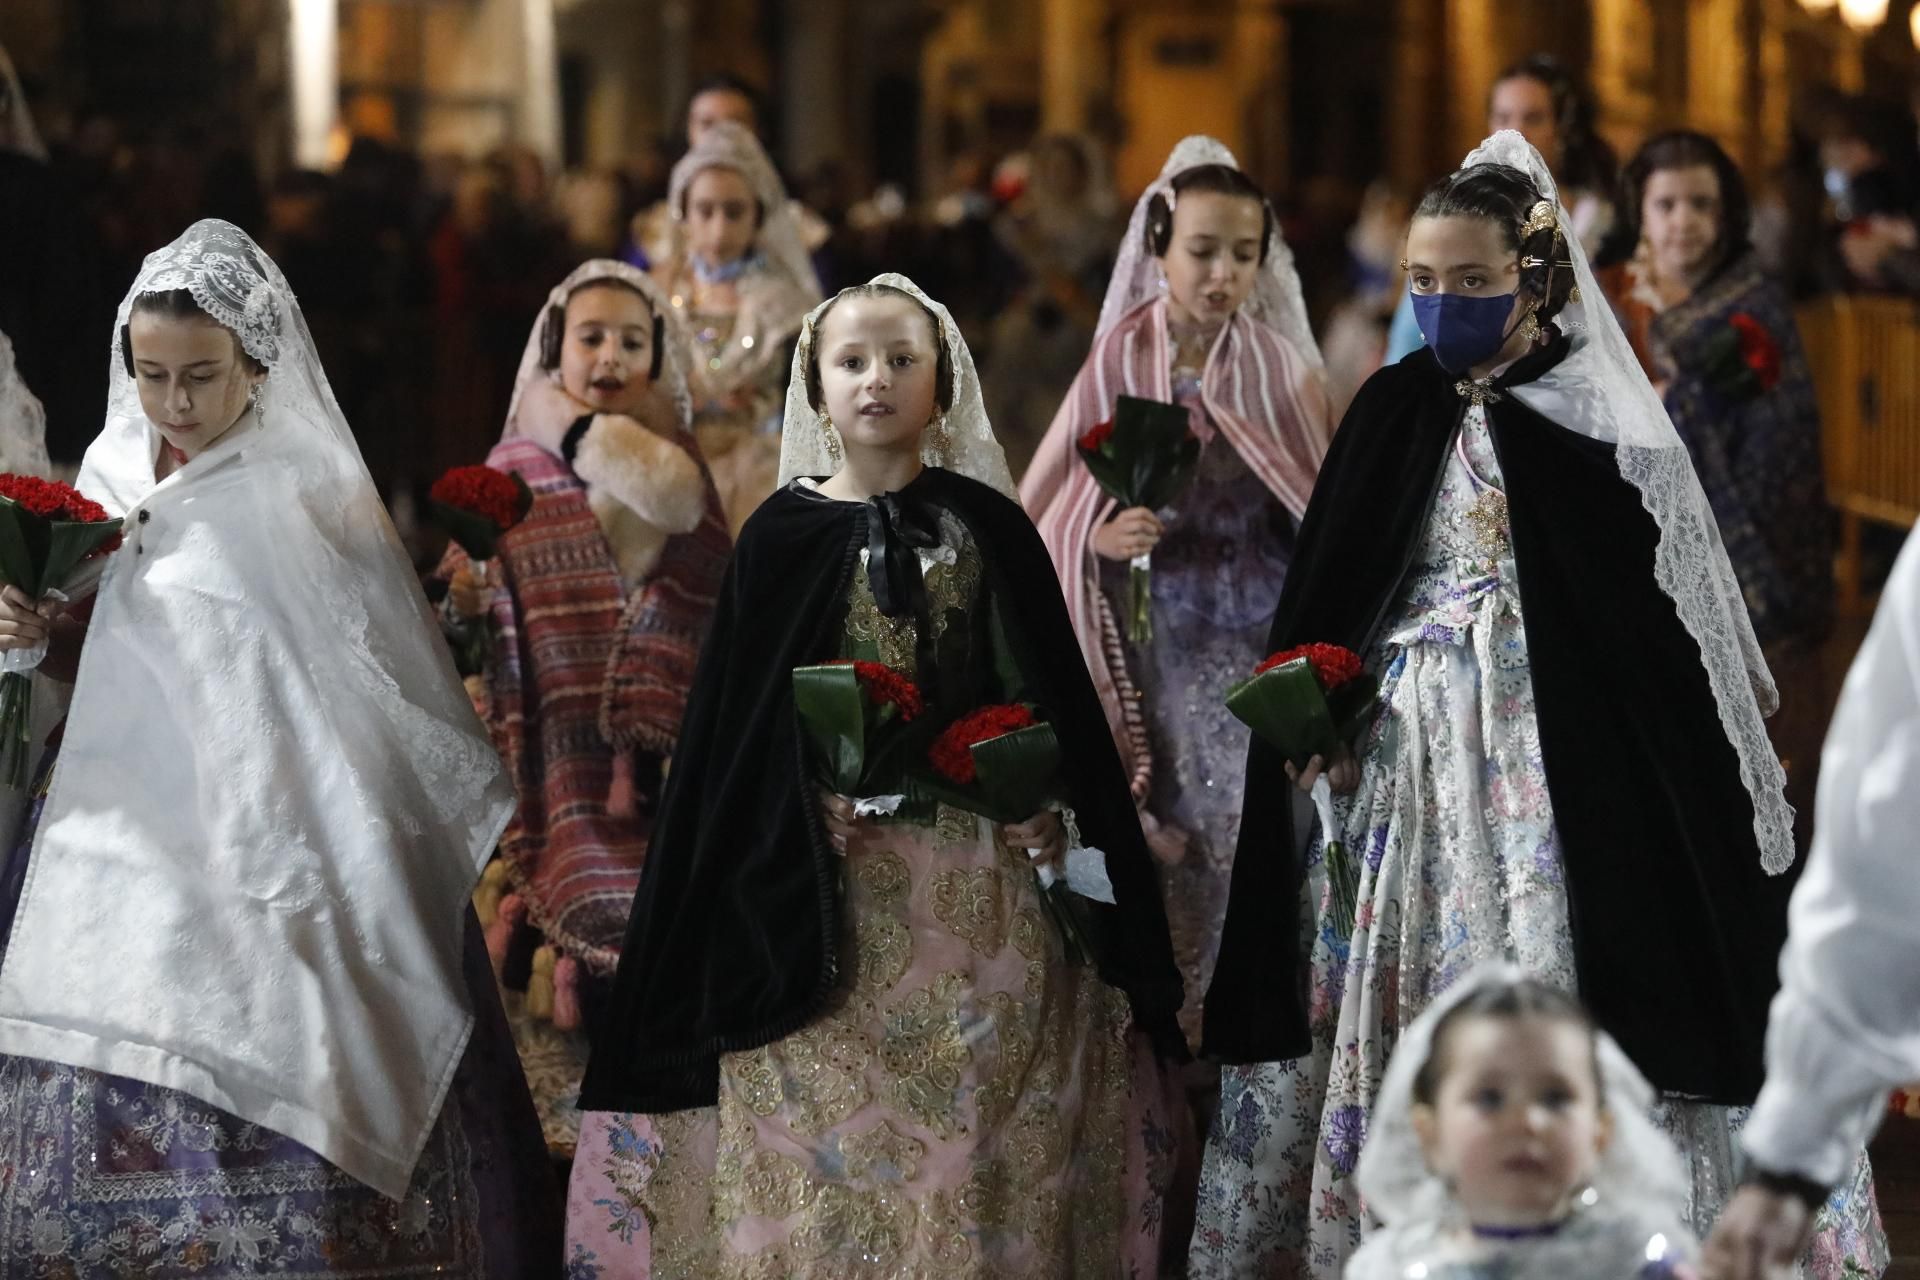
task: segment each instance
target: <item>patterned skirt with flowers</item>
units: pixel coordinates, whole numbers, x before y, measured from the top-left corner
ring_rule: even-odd
[[[306,1147],[177,1091],[40,1060],[0,1055],[0,1279],[99,1280],[134,1275],[159,1280],[210,1280],[217,1277],[464,1277],[468,1280],[539,1280],[559,1272],[559,1193],[498,1001],[477,924],[470,923],[463,964],[476,1004],[476,1026],[404,1198],[396,1201],[356,1182]],[[35,802],[22,843],[0,866],[0,956],[24,883],[39,806]]]
[[[1302,1059],[1227,1069],[1205,1159],[1190,1270],[1193,1277],[1338,1277],[1359,1243],[1364,1216],[1353,1176],[1385,1067],[1402,1029],[1457,978],[1481,961],[1503,956],[1569,991],[1577,988],[1560,844],[1548,796],[1517,584],[1497,488],[1499,475],[1482,416],[1469,414],[1462,452],[1450,462],[1400,613],[1380,647],[1381,711],[1363,744],[1359,789],[1335,807],[1348,847],[1364,852],[1356,923],[1350,940],[1339,937],[1329,923],[1319,837],[1309,852],[1310,1014],[1315,1050]],[[1736,1181],[1733,1140],[1745,1113],[1735,1109],[1674,1102],[1661,1105],[1658,1118],[1687,1158],[1693,1182],[1687,1214],[1698,1231],[1709,1227]],[[1820,1277],[1884,1270],[1887,1253],[1865,1156],[1829,1205],[1805,1270]]]
[[[939,825],[889,824],[875,843],[849,851],[846,877],[851,934],[841,953],[857,959],[854,980],[835,1007],[812,1025],[761,1048],[721,1056],[718,1106],[655,1116],[589,1113],[583,1126],[568,1199],[570,1280],[691,1280],[709,1277],[986,1278],[1124,1274],[1122,1254],[1141,1251],[1142,1225],[1126,1215],[1123,1182],[1130,1067],[1126,1000],[1087,968],[1068,965],[1040,903],[1030,865],[971,816],[943,808]]]

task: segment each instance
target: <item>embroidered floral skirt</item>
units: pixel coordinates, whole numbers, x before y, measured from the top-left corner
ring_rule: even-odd
[[[1360,1241],[1363,1213],[1353,1174],[1385,1067],[1401,1029],[1456,978],[1481,960],[1504,956],[1568,990],[1577,989],[1560,848],[1549,802],[1518,600],[1500,584],[1511,579],[1511,561],[1481,577],[1447,570],[1415,580],[1404,627],[1385,647],[1381,713],[1362,747],[1362,779],[1351,801],[1336,805],[1347,846],[1363,853],[1357,923],[1349,942],[1328,926],[1318,836],[1309,852],[1311,1057],[1224,1070],[1219,1114],[1205,1156],[1191,1266],[1194,1277],[1338,1277]],[[1667,1103],[1658,1117],[1687,1157],[1693,1182],[1689,1215],[1697,1230],[1707,1229],[1734,1185],[1733,1139],[1744,1113],[1697,1104]],[[1873,1275],[1886,1267],[1887,1253],[1865,1156],[1830,1204],[1807,1271],[1838,1278],[1846,1258]]]
[[[470,922],[464,966],[478,1016],[472,1038],[403,1201],[394,1201],[351,1179],[300,1144],[174,1090],[43,1061],[0,1055],[0,1278],[196,1280],[234,1276],[535,1279],[559,1274],[559,1193],[498,1001],[478,927]],[[0,872],[0,955],[24,877],[30,846],[24,841]]]
[[[1123,1255],[1147,1258],[1138,1274],[1152,1275],[1158,1235],[1128,1210],[1127,1141],[1165,1130],[1129,1125],[1129,1022],[1124,999],[1086,968],[1067,965],[1023,854],[1003,848],[983,822],[943,808],[937,825],[891,824],[845,859],[850,987],[827,1014],[801,1031],[756,1050],[722,1056],[717,1107],[655,1116],[588,1114],[569,1191],[568,1246],[571,1280],[700,1277],[1106,1277],[1123,1274]]]

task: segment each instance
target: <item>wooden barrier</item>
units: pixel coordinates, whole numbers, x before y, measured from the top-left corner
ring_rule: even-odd
[[[1801,305],[1797,315],[1819,401],[1827,490],[1842,520],[1838,581],[1840,608],[1849,615],[1860,611],[1860,529],[1863,518],[1909,528],[1920,518],[1920,308],[1910,299],[1870,295],[1835,295]]]

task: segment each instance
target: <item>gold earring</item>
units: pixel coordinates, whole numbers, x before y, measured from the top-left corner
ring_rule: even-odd
[[[1530,344],[1538,342],[1542,332],[1536,309],[1529,309],[1520,325],[1520,332],[1523,338]]]
[[[843,452],[836,429],[829,414],[822,414],[826,450],[833,465],[837,467],[843,463]]]
[[[927,451],[938,457],[945,457],[949,452],[950,436],[946,412],[942,410],[937,413],[930,423],[928,429],[929,438]]]

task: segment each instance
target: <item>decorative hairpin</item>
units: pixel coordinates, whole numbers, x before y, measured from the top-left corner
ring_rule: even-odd
[[[1534,255],[1527,255],[1520,258],[1519,263],[1521,268],[1531,270],[1548,264],[1548,260]],[[1571,260],[1554,260],[1551,265],[1560,268],[1572,269],[1574,265]]]
[[[1529,237],[1541,231],[1553,230],[1557,234],[1559,229],[1557,216],[1553,202],[1543,199],[1533,206],[1527,219],[1522,228],[1522,237]]]

